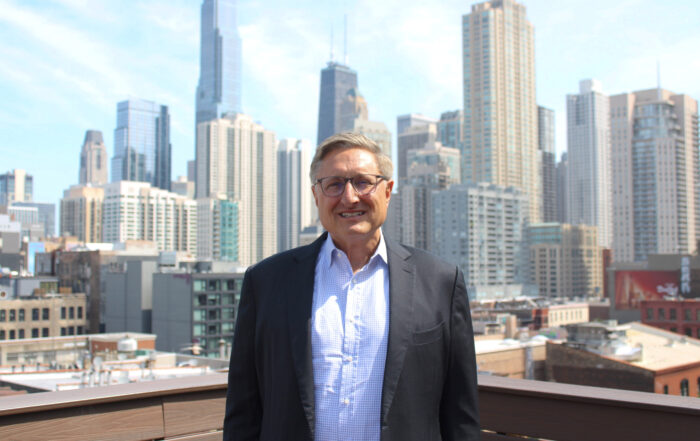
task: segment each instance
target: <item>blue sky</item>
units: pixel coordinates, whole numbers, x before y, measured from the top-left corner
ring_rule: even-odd
[[[80,150],[86,129],[102,130],[110,157],[112,156],[117,102],[134,96],[169,105],[172,120],[173,178],[186,173],[186,162],[194,157],[194,96],[198,78],[200,0],[0,0],[0,172],[21,167],[34,176],[34,200],[57,203],[64,189],[77,182]],[[299,1],[268,0],[264,1],[239,0],[239,26],[243,44],[243,109],[280,137],[306,138],[315,143],[320,71],[329,59],[331,24],[335,30],[336,56],[342,57],[343,13],[347,12],[349,65],[359,73],[359,89],[368,102],[370,119],[382,121],[395,133],[396,115],[414,112],[436,117],[442,112],[462,107],[461,64],[461,16],[469,11],[473,2],[446,0],[431,3],[411,0]],[[662,87],[700,99],[700,5],[695,1],[659,0],[524,0],[535,34],[538,103],[556,110],[558,152],[565,150],[565,95],[578,92],[578,80],[592,77],[602,81],[605,93],[613,94],[655,87],[657,59],[661,66]]]

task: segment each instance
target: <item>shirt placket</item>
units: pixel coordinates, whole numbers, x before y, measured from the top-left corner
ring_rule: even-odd
[[[353,421],[354,403],[357,372],[360,341],[360,335],[357,323],[359,317],[362,300],[362,278],[365,268],[352,276],[348,285],[344,325],[345,330],[342,349],[343,355],[341,373],[340,400],[339,429],[340,440],[348,440],[352,429],[349,425]]]

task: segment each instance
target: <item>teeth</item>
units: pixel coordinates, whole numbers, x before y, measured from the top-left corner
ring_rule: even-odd
[[[363,214],[363,212],[357,212],[353,213],[341,213],[341,216],[346,218],[351,217],[359,216]]]

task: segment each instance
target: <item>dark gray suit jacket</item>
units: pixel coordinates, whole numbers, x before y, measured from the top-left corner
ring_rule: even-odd
[[[421,250],[409,248],[386,239],[390,280],[390,310],[388,346],[382,393],[381,420],[381,441],[463,441],[479,439],[476,369],[472,327],[464,279],[460,270]],[[326,234],[312,244],[275,255],[249,268],[244,279],[230,364],[223,440],[248,441],[314,440],[314,386],[310,329],[316,259]]]

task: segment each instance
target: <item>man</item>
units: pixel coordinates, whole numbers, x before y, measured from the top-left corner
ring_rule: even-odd
[[[385,219],[393,186],[391,161],[372,141],[362,135],[347,133],[330,137],[319,146],[311,165],[312,189],[322,225],[328,232],[310,245],[275,255],[249,268],[244,279],[230,365],[224,432],[224,440],[408,441],[445,440],[463,441],[479,439],[476,372],[472,328],[462,271],[420,250],[405,247],[384,237],[380,228]]]

